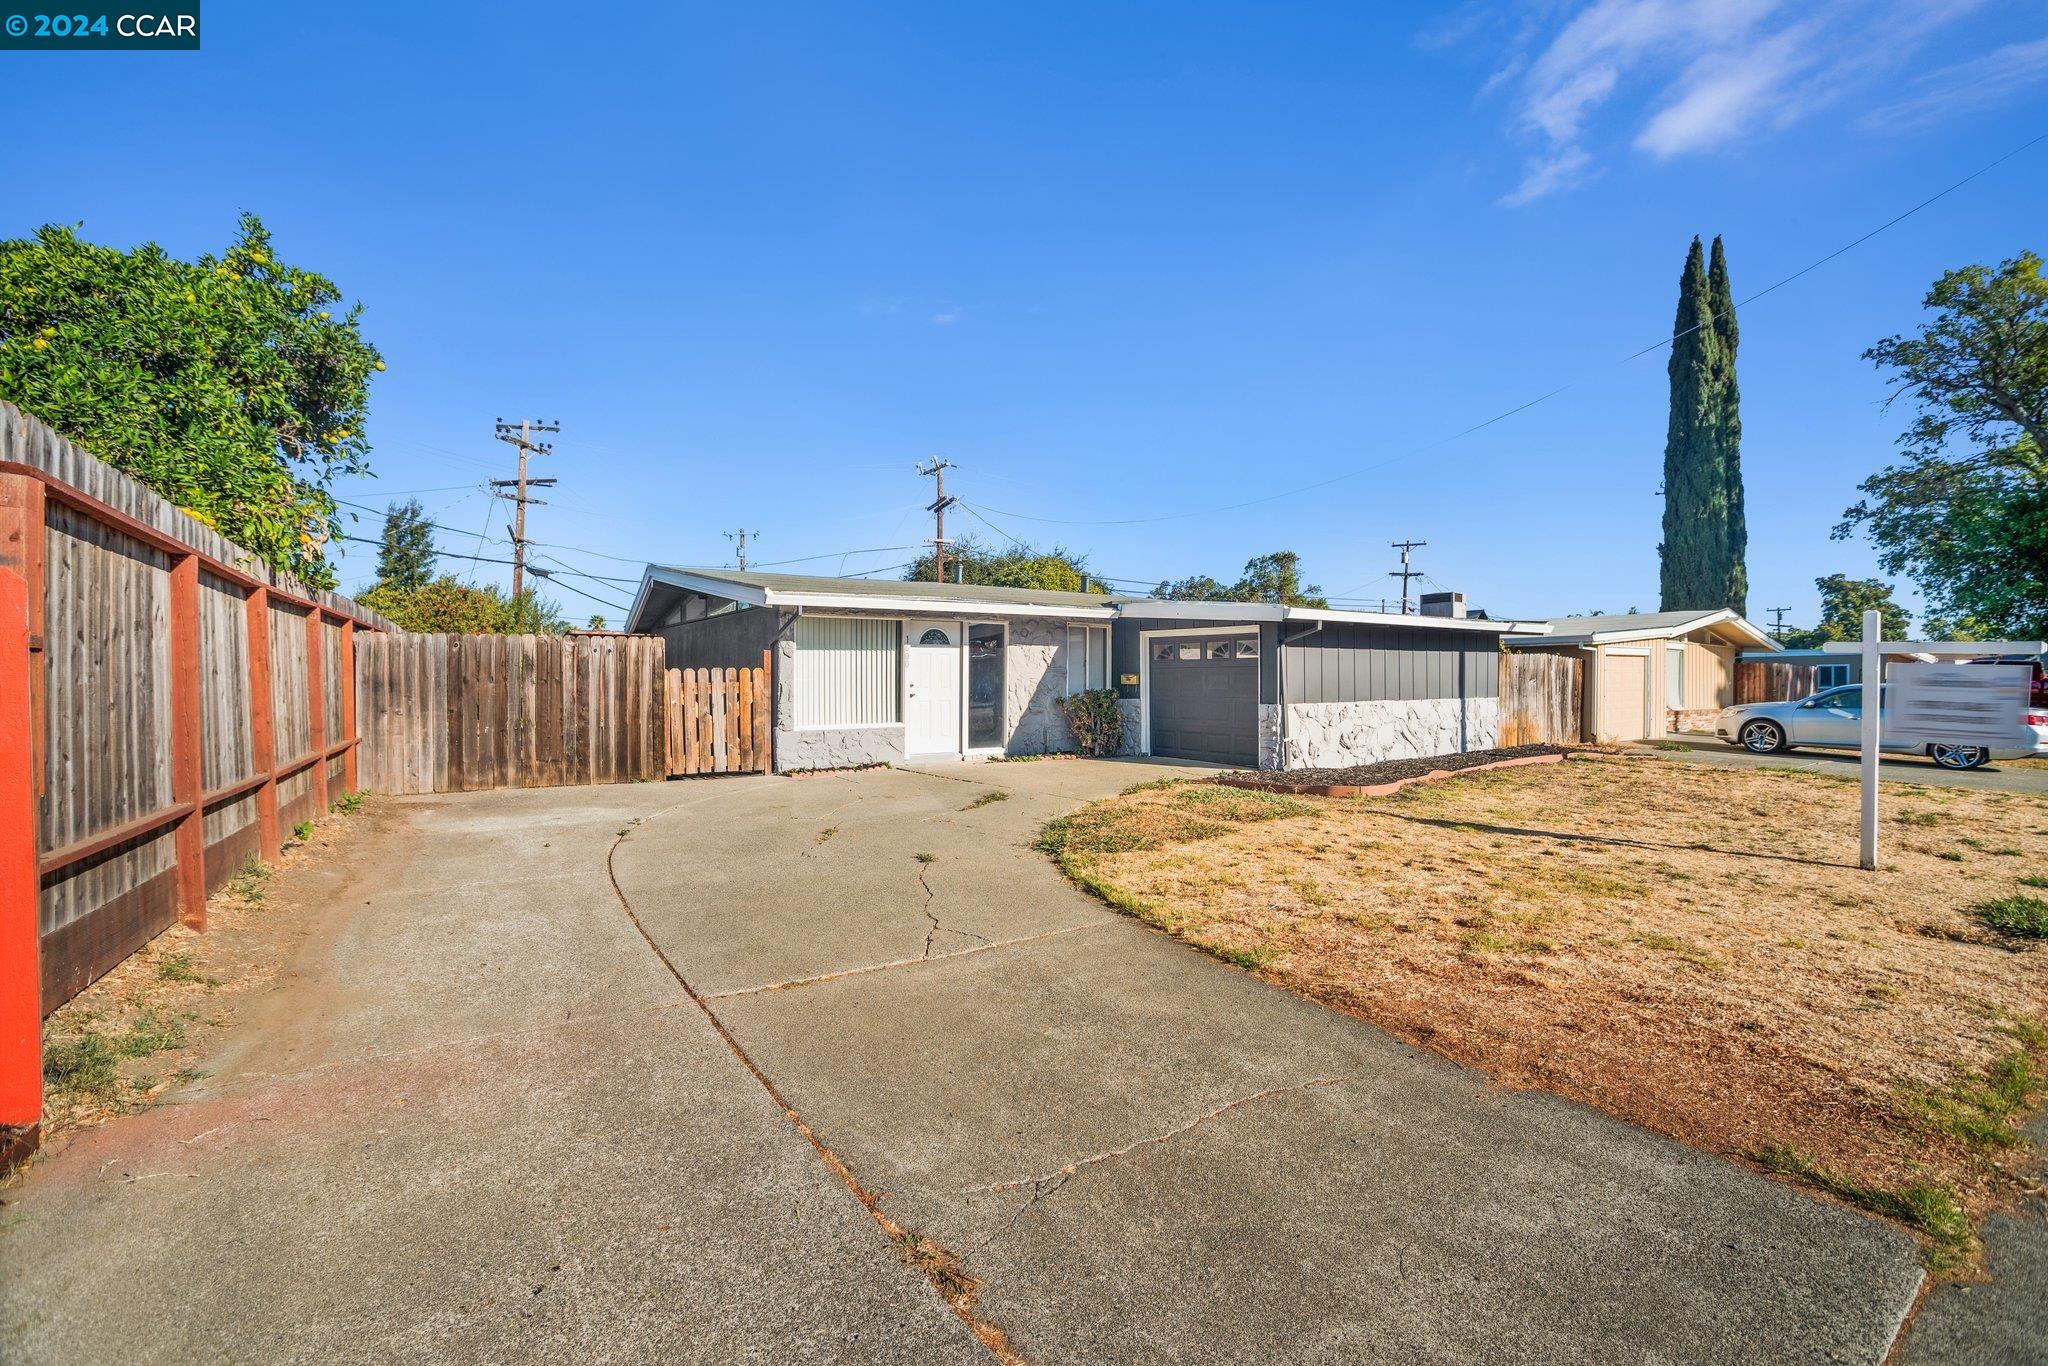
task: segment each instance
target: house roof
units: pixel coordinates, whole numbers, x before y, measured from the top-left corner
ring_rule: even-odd
[[[1774,639],[1731,609],[1723,608],[1707,611],[1694,610],[1650,613],[1627,613],[1547,619],[1549,632],[1540,638],[1543,644],[1604,644],[1676,636],[1716,626],[1754,642],[1757,648],[1774,651],[1780,647]],[[1523,637],[1510,637],[1511,643]]]
[[[1473,631],[1498,635],[1509,632],[1542,633],[1543,624],[1292,607],[1265,603],[1192,602],[1152,598],[899,580],[857,579],[722,569],[648,566],[627,621],[637,623],[652,594],[660,590],[696,592],[748,605],[909,612],[1046,616],[1074,619],[1108,619],[1121,614],[1159,615],[1220,621],[1334,621]]]

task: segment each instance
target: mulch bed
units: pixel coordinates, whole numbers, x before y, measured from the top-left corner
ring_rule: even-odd
[[[1410,783],[1449,776],[1458,771],[1554,762],[1571,752],[1570,747],[1538,744],[1384,762],[1343,768],[1299,769],[1282,772],[1246,771],[1222,775],[1212,781],[1231,786],[1320,796],[1385,795]]]

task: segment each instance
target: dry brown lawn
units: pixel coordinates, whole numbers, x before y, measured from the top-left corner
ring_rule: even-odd
[[[1712,1151],[1755,1160],[1941,1236],[1952,1201],[1976,1217],[2029,1180],[2015,1125],[2038,1096],[2048,1001],[2048,953],[1985,929],[1970,907],[2028,891],[2048,874],[2048,797],[1886,784],[1880,871],[1856,868],[1857,786],[1832,776],[1687,764],[1650,756],[1584,755],[1561,764],[1452,778],[1379,799],[1306,799],[1201,785],[1149,785],[1056,822],[1046,840],[1072,875],[1111,902],[1270,979],[1513,1084],[1543,1087]],[[1949,1219],[1952,1251],[1968,1234]]]

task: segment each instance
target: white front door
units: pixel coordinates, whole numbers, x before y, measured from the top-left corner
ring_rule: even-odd
[[[905,628],[906,724],[906,753],[911,756],[961,753],[961,724],[962,626],[956,622],[933,623],[910,621]]]

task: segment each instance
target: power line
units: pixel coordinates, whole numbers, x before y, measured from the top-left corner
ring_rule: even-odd
[[[1576,386],[1581,380],[1574,380],[1431,443],[1322,480],[1232,504],[1148,517],[1109,519],[1064,519],[989,508],[1000,515],[1049,524],[1084,526],[1116,526],[1166,522],[1233,511],[1300,495],[1352,479],[1377,469],[1433,451],[1543,403]],[[1740,300],[1738,307],[1761,298],[1805,276],[1912,217],[2003,164],[2048,139],[2048,133],[2037,135],[1858,237]],[[1704,323],[1699,323],[1624,356],[1602,369],[1622,365],[1674,343]]]

